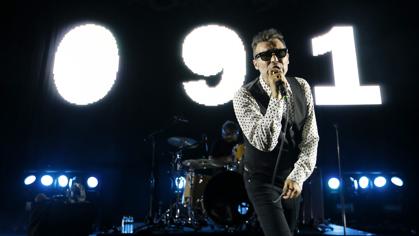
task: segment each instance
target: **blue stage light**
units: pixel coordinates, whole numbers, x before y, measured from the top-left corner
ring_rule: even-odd
[[[41,182],[44,186],[48,186],[52,185],[53,181],[53,180],[52,176],[48,175],[43,175],[41,178]]]
[[[366,189],[369,185],[369,180],[366,176],[362,176],[359,180],[358,183],[360,188],[361,187],[362,189]]]
[[[350,180],[353,182],[353,186],[355,190],[358,190],[359,187],[358,180],[352,177],[350,177]]]
[[[58,177],[58,183],[60,187],[65,187],[67,186],[69,181],[67,176],[63,175],[62,175]]]
[[[36,180],[36,176],[34,175],[30,175],[28,176],[24,179],[24,183],[25,185],[29,185],[35,182]]]
[[[89,188],[93,188],[97,187],[98,183],[98,179],[95,177],[89,177],[87,180],[87,184]]]
[[[175,180],[175,185],[177,189],[177,190],[181,190],[184,189],[186,182],[186,181],[185,177],[181,176],[180,177],[176,177]]]
[[[399,187],[402,187],[404,183],[402,179],[398,177],[395,176],[391,178],[391,182],[395,185]]]
[[[239,214],[244,215],[246,215],[249,209],[249,205],[250,207],[249,203],[245,202],[243,202],[238,206],[238,210]]]
[[[334,177],[333,177],[328,180],[328,184],[329,188],[333,189],[334,190],[338,189],[340,185],[340,183],[339,179],[338,179]]]
[[[386,180],[383,176],[379,176],[375,178],[374,181],[374,185],[379,188],[383,187],[385,186],[387,181]]]

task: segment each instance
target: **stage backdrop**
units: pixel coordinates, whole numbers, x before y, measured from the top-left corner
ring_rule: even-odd
[[[23,170],[72,169],[93,171],[104,176],[100,183],[108,221],[117,223],[122,214],[131,214],[138,218],[146,216],[151,158],[151,142],[146,139],[150,133],[161,129],[165,131],[157,136],[156,158],[160,168],[159,177],[158,197],[164,209],[172,196],[167,172],[173,148],[168,145],[167,138],[174,136],[186,136],[200,141],[203,134],[207,135],[210,143],[220,136],[220,127],[225,120],[235,120],[231,102],[216,106],[204,106],[190,100],[181,83],[199,79],[185,64],[182,58],[182,44],[186,36],[196,27],[211,24],[221,25],[235,31],[243,42],[246,53],[246,82],[258,76],[251,63],[251,42],[253,34],[270,27],[278,28],[285,36],[290,55],[289,75],[305,78],[313,86],[334,85],[331,54],[316,57],[312,55],[311,39],[327,32],[335,25],[353,25],[360,80],[362,85],[377,85],[381,87],[382,105],[342,106],[315,106],[320,138],[317,166],[325,173],[337,173],[335,123],[339,128],[343,170],[351,171],[365,170],[384,171],[397,171],[404,174],[413,198],[417,160],[417,78],[418,32],[412,3],[400,2],[377,3],[370,1],[356,3],[327,1],[316,3],[301,1],[194,1],[190,0],[156,1],[50,1],[38,2],[15,1],[14,6],[4,9],[7,26],[3,28],[1,92],[2,110],[0,117],[1,140],[0,145],[0,179],[4,190],[0,208],[2,213],[16,216],[23,211],[23,199],[19,194],[23,187]],[[119,68],[116,81],[107,96],[94,104],[83,106],[72,105],[60,97],[53,81],[52,69],[55,51],[64,34],[75,25],[86,23],[100,24],[111,31],[115,38],[119,49]],[[171,126],[174,115],[182,116],[190,122]],[[220,74],[209,78],[208,84],[213,87],[220,81]],[[202,51],[212,46],[207,42],[202,42]]]

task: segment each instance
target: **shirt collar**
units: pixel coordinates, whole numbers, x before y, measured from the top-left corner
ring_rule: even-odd
[[[263,80],[262,76],[260,76],[259,79],[261,85],[264,91],[269,95],[271,94],[271,90],[269,85]]]

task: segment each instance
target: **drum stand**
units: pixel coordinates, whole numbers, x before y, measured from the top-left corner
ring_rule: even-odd
[[[193,171],[189,171],[190,175],[187,176],[190,178],[189,184],[190,182],[190,194],[187,205],[187,210],[188,216],[187,223],[194,226],[197,222],[196,223],[195,215],[193,207],[194,200],[192,190],[193,192],[194,186],[194,179],[195,175]]]
[[[174,215],[172,215],[173,219],[172,219],[175,224],[177,224],[181,223],[181,208],[183,207],[182,202],[182,192],[177,189],[176,192],[176,199],[174,204]],[[181,162],[182,150],[179,150],[181,151],[176,152],[175,157],[172,161],[172,168],[174,171],[174,175],[176,176],[174,179],[175,185],[176,187],[180,184],[175,182],[178,181],[177,177],[182,175],[179,175],[180,171],[181,173],[182,166]],[[186,180],[185,183],[186,185]]]
[[[176,190],[176,197],[175,201],[171,205],[165,212],[161,219],[161,220],[166,226],[189,227],[193,228],[196,230],[201,229],[202,225],[197,217],[196,211],[194,203],[195,200],[192,192],[194,189],[194,179],[196,176],[193,170],[189,169],[186,178],[188,179],[185,184],[185,189],[188,182],[190,194],[186,200],[182,197],[183,191]],[[172,178],[176,186],[176,177],[181,176],[182,168],[182,150],[179,150],[172,159]],[[184,199],[187,202],[183,202]]]
[[[197,177],[194,171],[192,170],[188,170],[187,178],[189,178],[190,189],[190,193],[188,198],[186,202],[183,206],[187,205],[186,206],[187,214],[187,218],[185,222],[184,222],[186,225],[191,227],[195,229],[198,229],[202,227],[200,220],[198,217],[195,204],[196,199],[194,197],[194,193],[193,193],[195,185],[195,178]]]

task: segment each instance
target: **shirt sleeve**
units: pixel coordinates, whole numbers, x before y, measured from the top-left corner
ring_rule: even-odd
[[[233,105],[236,117],[243,132],[248,141],[256,148],[261,151],[268,152],[273,150],[277,144],[281,128],[281,121],[284,108],[284,99],[279,100],[271,97],[266,112],[263,116],[256,101],[246,89],[242,88],[235,94],[233,101]]]
[[[303,182],[310,176],[314,169],[316,163],[319,138],[315,115],[313,98],[309,84],[303,79],[299,79],[300,84],[303,86],[304,93],[307,100],[308,111],[308,115],[305,123],[303,127],[302,136],[302,140],[299,145],[300,153],[298,159],[294,165],[294,168],[290,174],[287,178],[297,182],[302,189]]]

